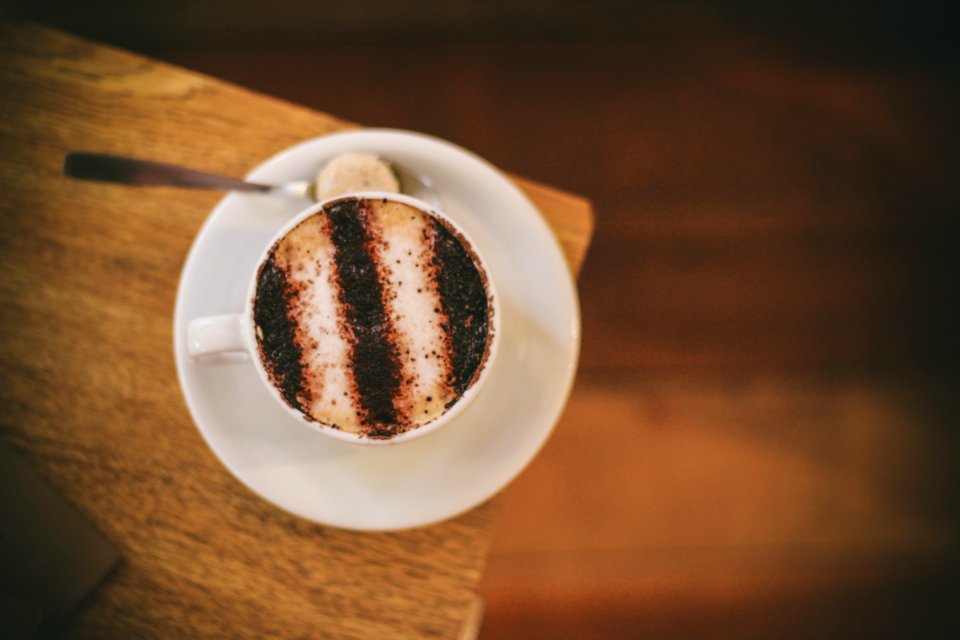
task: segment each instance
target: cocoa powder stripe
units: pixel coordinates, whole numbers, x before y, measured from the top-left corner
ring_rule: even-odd
[[[369,437],[390,437],[403,427],[395,405],[395,399],[401,391],[402,376],[399,351],[384,301],[385,294],[371,235],[367,223],[367,213],[361,203],[355,200],[347,200],[332,204],[326,211],[330,226],[330,236],[335,248],[335,261],[341,311],[348,342],[351,346],[351,362],[361,420]]]
[[[485,283],[472,255],[455,233],[439,220],[432,218],[432,230],[434,237],[432,259],[441,308],[444,317],[443,328],[448,338],[445,342],[449,351],[447,355],[450,363],[450,383],[456,393],[457,398],[465,392],[481,369],[488,348],[489,301]]]
[[[307,393],[302,350],[297,331],[297,323],[290,316],[291,308],[296,292],[288,273],[277,261],[274,249],[263,264],[259,274],[254,309],[254,319],[258,336],[258,347],[261,352],[261,360],[274,384],[288,405],[304,413],[303,399]]]
[[[423,217],[420,212],[405,205],[371,200],[368,207],[367,228],[373,242],[373,256],[377,264],[382,283],[384,308],[390,323],[390,335],[400,357],[400,389],[393,399],[400,423],[411,426],[415,423],[422,423],[422,416],[419,412],[422,397],[417,390],[421,383],[417,363],[419,350],[415,348],[414,334],[419,330],[409,325],[412,318],[416,322],[416,315],[411,316],[410,300],[416,281],[416,274],[408,268],[415,259],[409,241],[413,237],[406,225]]]

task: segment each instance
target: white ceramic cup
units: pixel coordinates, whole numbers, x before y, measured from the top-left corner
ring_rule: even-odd
[[[500,341],[500,308],[491,273],[479,251],[464,230],[453,220],[424,202],[402,194],[379,192],[360,192],[334,197],[308,207],[284,225],[265,247],[251,276],[244,307],[239,313],[203,317],[192,320],[186,329],[187,351],[196,366],[206,366],[210,361],[204,356],[240,352],[249,354],[259,376],[275,401],[300,422],[313,430],[336,439],[356,444],[373,445],[392,444],[412,440],[433,432],[449,424],[467,408],[480,392],[493,365]],[[361,199],[384,199],[408,205],[446,222],[469,245],[486,285],[486,291],[490,301],[488,350],[479,375],[450,408],[432,421],[388,438],[373,438],[335,428],[318,421],[306,418],[303,413],[289,405],[271,381],[260,355],[256,334],[254,312],[258,275],[275,244],[306,219],[333,203],[352,198]]]

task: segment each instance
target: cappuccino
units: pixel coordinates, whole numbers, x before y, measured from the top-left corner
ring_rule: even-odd
[[[405,202],[385,198],[347,197],[330,202],[295,226],[271,247],[258,270],[252,306],[258,355],[269,380],[285,402],[307,420],[372,439],[388,439],[436,420],[451,410],[478,379],[488,363],[492,341],[494,308],[486,273],[470,243],[447,221]]]

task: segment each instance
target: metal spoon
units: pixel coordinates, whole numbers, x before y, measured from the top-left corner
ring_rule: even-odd
[[[175,186],[206,189],[248,191],[301,198],[317,202],[313,180],[299,180],[277,185],[258,184],[169,164],[115,155],[85,152],[68,152],[64,160],[64,175],[78,179],[109,182],[137,186]],[[440,203],[431,179],[425,175],[384,159],[398,176],[401,192],[419,199],[439,209]]]

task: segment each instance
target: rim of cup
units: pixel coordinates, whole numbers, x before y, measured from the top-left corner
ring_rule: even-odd
[[[384,446],[414,440],[441,429],[463,413],[478,395],[488,378],[496,357],[500,342],[501,322],[500,302],[489,266],[473,240],[460,224],[438,209],[420,200],[405,194],[377,191],[360,191],[328,198],[308,206],[291,219],[273,236],[259,256],[247,292],[241,317],[241,325],[247,347],[259,377],[266,386],[276,402],[303,425],[322,434],[338,440],[361,445]],[[334,203],[354,199],[386,199],[411,206],[450,225],[467,245],[483,276],[491,314],[488,333],[487,351],[479,375],[450,408],[429,422],[388,438],[371,438],[362,434],[341,430],[319,421],[307,419],[302,412],[290,406],[270,379],[260,356],[259,347],[255,332],[254,307],[260,271],[263,264],[276,244],[303,221]]]

